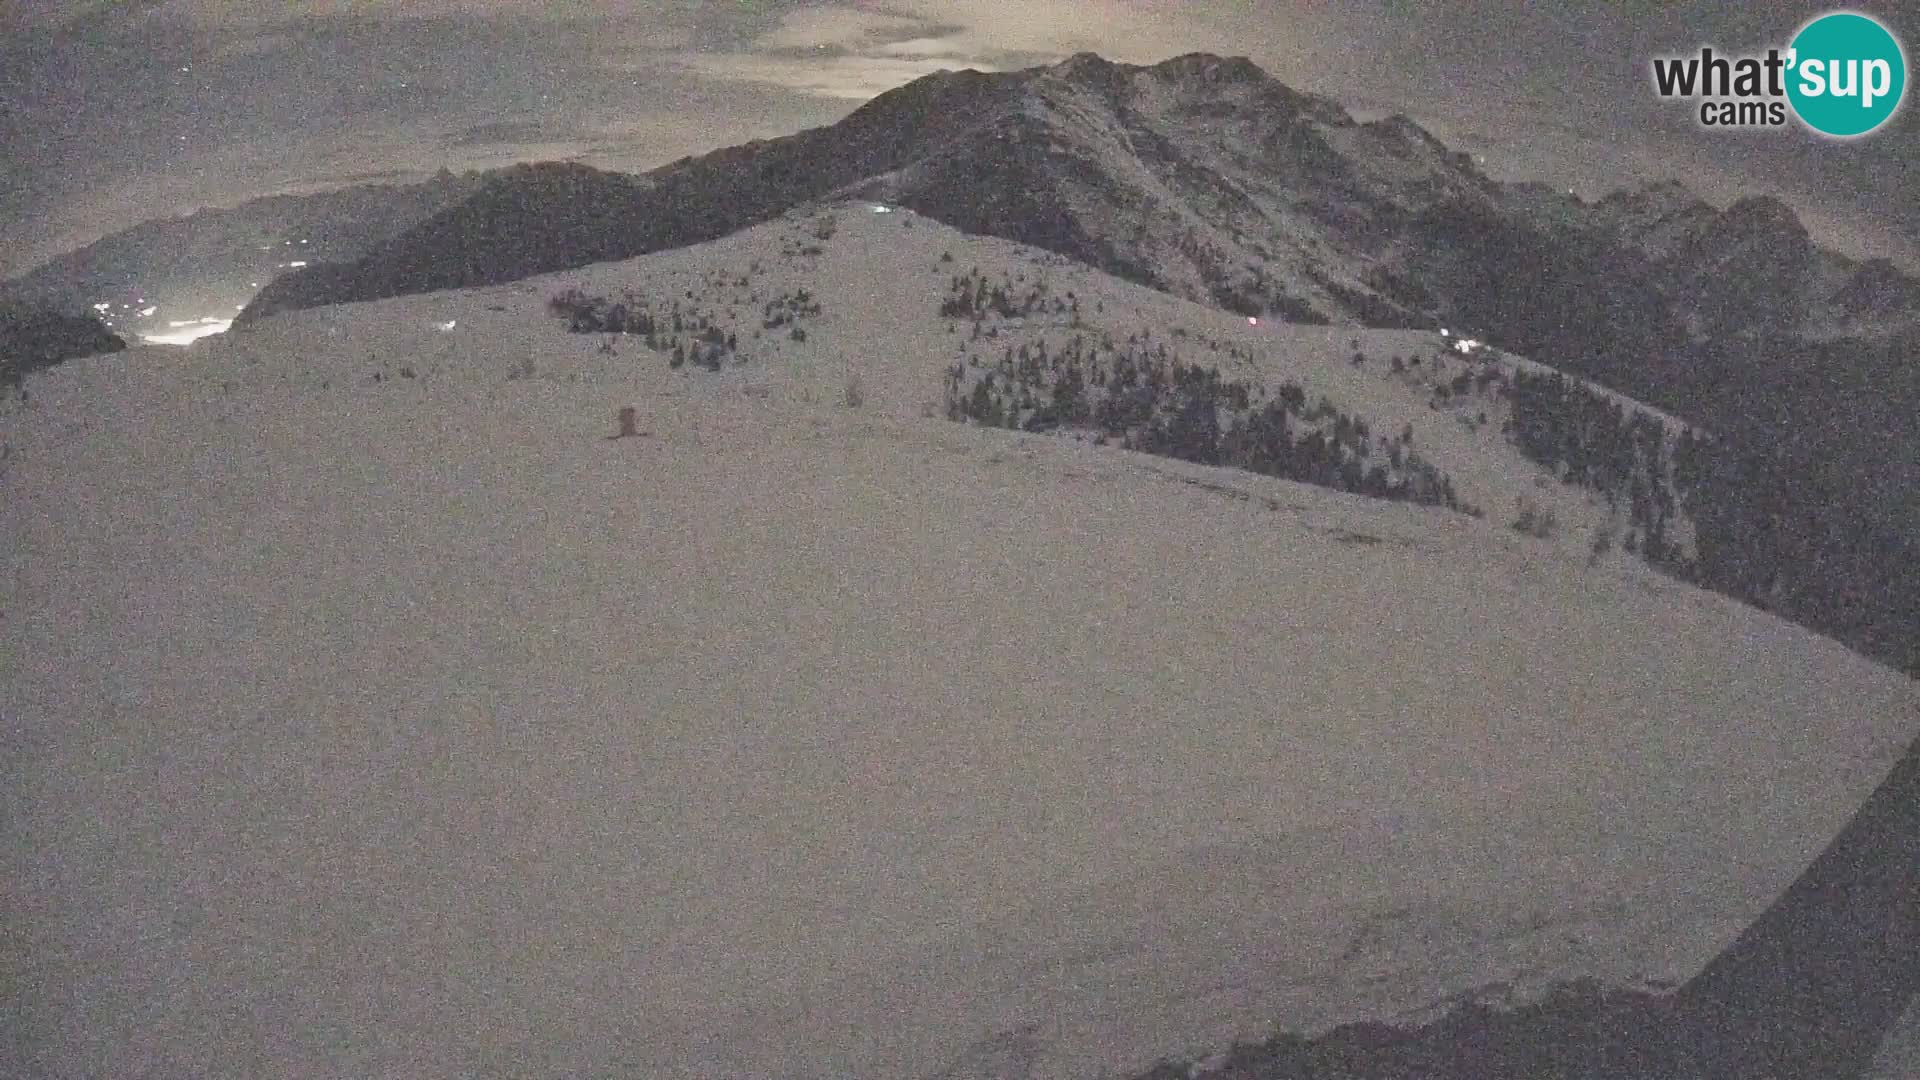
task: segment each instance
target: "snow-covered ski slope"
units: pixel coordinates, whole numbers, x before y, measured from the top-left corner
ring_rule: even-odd
[[[704,246],[507,286],[295,313],[183,349],[142,348],[38,374],[0,419],[5,590],[0,596],[7,950],[18,1007],[9,1076],[150,1076],[1097,1076],[1287,1028],[1420,1013],[1463,993],[1517,995],[1583,973],[1637,986],[1682,981],[1724,945],[1821,849],[1920,727],[1913,683],[1804,630],[1658,575],[1618,552],[1591,563],[1587,533],[1604,512],[1512,452],[1493,423],[1471,431],[1383,358],[1438,347],[1429,334],[1260,325],[1135,288],[1056,259],[857,206],[839,206],[830,239],[808,213]],[[1087,333],[1151,331],[1202,363],[1211,337],[1265,379],[1291,378],[1387,432],[1404,426],[1486,518],[1377,501],[1060,438],[971,428],[938,418],[942,374],[971,336],[935,313],[951,277],[975,267],[1074,290]],[[546,301],[571,286],[729,317],[744,363],[674,369],[633,339],[568,333]],[[802,342],[761,324],[765,301],[804,287],[819,306]],[[1562,534],[1540,541],[1507,527],[1520,494],[1558,510]],[[619,407],[635,407],[639,437],[609,441]],[[1056,331],[1028,320],[975,347]]]

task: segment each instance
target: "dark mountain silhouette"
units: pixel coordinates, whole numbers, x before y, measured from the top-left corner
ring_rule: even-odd
[[[1887,259],[1874,259],[1862,264],[1847,277],[1844,283],[1831,297],[1835,306],[1847,315],[1871,319],[1886,319],[1907,315],[1920,309],[1920,280],[1902,273]]]
[[[1081,53],[1057,65],[1007,73],[941,72],[879,96],[835,125],[678,161],[637,178],[568,164],[515,167],[490,176],[468,200],[337,267],[311,267],[274,282],[242,316],[445,288],[487,284],[704,241],[833,194],[887,199],[959,228],[1040,246],[1190,298],[1251,313],[1389,326],[1482,316],[1476,288],[1433,273],[1436,259],[1486,278],[1500,261],[1554,262],[1561,246],[1573,249],[1545,314],[1589,330],[1568,292],[1595,290],[1618,316],[1683,330],[1686,341],[1776,333],[1880,336],[1920,319],[1920,284],[1885,263],[1862,265],[1816,248],[1788,206],[1763,195],[1719,211],[1671,180],[1588,204],[1529,185],[1499,185],[1404,116],[1361,124],[1334,101],[1289,89],[1245,59],[1192,54],[1140,68]],[[1479,266],[1435,249],[1453,226],[1486,222],[1499,231],[1475,245]]]
[[[1017,90],[1020,81],[964,72],[933,76],[870,102],[834,126],[765,142],[755,142],[676,162],[640,177],[563,164],[517,166],[489,176],[472,197],[348,263],[310,267],[271,282],[242,313],[242,322],[277,311],[492,283],[711,240],[878,173],[895,169],[939,144],[943,135],[974,123]]]
[[[25,375],[70,359],[123,350],[126,346],[124,341],[110,332],[99,320],[90,316],[64,314],[53,310],[0,301],[0,388],[20,386]]]
[[[292,308],[501,281],[710,239],[832,194],[891,200],[948,224],[1061,252],[1121,275],[1209,303],[1305,318],[1420,323],[1421,314],[1366,282],[1370,254],[1384,249],[1401,221],[1443,199],[1494,199],[1499,188],[1403,117],[1362,125],[1332,101],[1288,89],[1245,60],[1194,54],[1149,67],[1118,65],[1084,53],[1055,66],[1003,74],[941,73],[882,95],[831,127],[715,152],[633,178],[571,166],[533,166],[496,176],[472,199],[353,262],[349,270],[315,268],[277,280],[250,306],[243,319]]]
[[[445,172],[415,185],[365,184],[317,194],[273,196],[253,200],[236,207],[148,221],[61,256],[0,285],[0,296],[24,304],[77,312],[103,302],[112,304],[117,325],[128,324],[124,309],[149,303],[195,308],[194,314],[232,309],[254,293],[254,283],[270,281],[289,261],[319,262],[349,260],[466,198],[479,185],[479,174],[460,176]]]

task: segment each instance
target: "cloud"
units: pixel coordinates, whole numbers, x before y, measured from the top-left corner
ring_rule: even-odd
[[[421,175],[418,171],[401,169],[378,169],[317,178],[319,183],[329,187],[376,183],[388,183],[416,179]]]
[[[762,83],[823,98],[864,101],[943,69],[971,68],[983,71],[1000,70],[995,65],[961,58],[907,58],[842,54],[818,62],[774,57],[731,57],[693,58],[686,62],[687,69],[710,77]]]
[[[1263,31],[1237,41],[1235,28],[1208,17],[1208,7],[1237,11],[1252,4],[1211,5],[1161,0],[894,0],[888,10],[916,18],[928,25],[948,24],[949,31],[936,35],[950,46],[974,55],[1016,53],[1057,58],[1091,50],[1116,61],[1151,63],[1179,53],[1200,50],[1246,55],[1252,43],[1273,40],[1291,33],[1286,19],[1249,19]]]
[[[534,18],[542,21],[647,19],[660,17],[658,5],[640,0],[547,0],[537,5],[518,0],[11,0],[0,12],[0,27],[69,32],[81,26],[155,18],[217,30],[248,26],[291,24],[328,19],[392,20],[475,16],[489,18]]]
[[[832,4],[794,10],[782,16],[777,27],[757,40],[755,46],[766,49],[802,49],[824,46],[855,47],[890,34],[917,34],[927,21],[916,17],[866,9],[857,6]]]
[[[768,31],[746,42],[736,51],[690,56],[681,62],[685,70],[710,78],[758,83],[827,99],[863,101],[937,71],[970,68],[982,71],[1003,71],[1010,54],[963,24],[935,14],[923,15],[844,4],[829,4],[788,11]]]
[[[508,144],[525,144],[578,141],[587,137],[582,133],[552,130],[540,123],[521,121],[496,121],[471,126],[449,137],[445,145],[456,148]]]
[[[1162,0],[893,0],[886,4],[830,3],[785,11],[767,31],[731,50],[686,58],[686,69],[714,78],[751,81],[833,99],[864,100],[941,69],[1005,70],[1051,62],[1080,51],[1095,51],[1113,60],[1146,64],[1192,50],[1250,56],[1291,82],[1298,73],[1353,69],[1356,65],[1328,63],[1328,57],[1375,36],[1356,32],[1354,15],[1344,10],[1317,18],[1282,18],[1279,13],[1242,10],[1260,5],[1210,5]]]
[[[29,34],[41,35],[72,31],[111,20],[124,20],[137,18],[167,5],[170,0],[14,0],[6,5],[0,5],[0,30],[12,35]]]

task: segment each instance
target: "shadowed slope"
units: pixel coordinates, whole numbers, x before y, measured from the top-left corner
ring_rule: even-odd
[[[1714,1078],[1781,1076],[1851,1077],[1861,1075],[1920,986],[1920,924],[1915,903],[1920,896],[1920,744],[1915,743],[1827,849],[1760,919],[1677,994],[1678,1009],[1697,1039],[1703,1076]]]
[[[1622,1080],[1749,1080],[1762,1077],[1843,1080],[1865,1076],[1920,986],[1915,898],[1920,894],[1920,742],[1914,744],[1831,844],[1765,913],[1678,992],[1664,996],[1608,988],[1588,979],[1556,987],[1544,1000],[1508,1012],[1470,1003],[1417,1030],[1376,1023],[1347,1024],[1317,1039],[1282,1034],[1256,1046],[1241,1046],[1214,1062],[1207,1075],[1221,1080],[1302,1080],[1323,1077],[1444,1080]],[[1189,1067],[1167,1062],[1144,1075],[1143,1080],[1187,1080]]]
[[[929,76],[908,89],[878,97],[834,126],[725,149],[662,167],[639,177],[558,162],[516,167],[492,177],[476,195],[350,263],[318,264],[273,280],[242,312],[242,323],[286,310],[519,280],[533,275],[705,242],[771,218],[794,206],[901,165],[993,108],[1021,86],[1019,77],[989,78],[973,72]]]

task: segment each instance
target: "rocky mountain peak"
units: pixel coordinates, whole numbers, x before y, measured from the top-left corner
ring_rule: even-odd
[[[1681,209],[1702,202],[1700,196],[1678,179],[1667,178],[1651,182],[1638,188],[1622,190],[1611,193],[1601,200],[1601,205],[1628,205],[1640,207],[1668,209]]]
[[[1844,311],[1853,316],[1872,315],[1884,316],[1920,308],[1920,280],[1901,271],[1891,262],[1881,257],[1864,261],[1833,299]]]
[[[1770,195],[1741,198],[1696,231],[1690,245],[1682,253],[1683,262],[1696,272],[1735,266],[1747,266],[1747,272],[1785,290],[1788,278],[1801,273],[1813,250],[1810,234],[1790,206]]]
[[[1082,51],[1051,65],[1009,72],[940,71],[878,96],[833,125],[685,159],[636,178],[553,167],[513,170],[470,200],[346,266],[311,268],[273,283],[244,317],[295,307],[499,281],[713,239],[815,200],[869,193],[959,229],[1044,248],[1153,287],[1248,315],[1416,327],[1472,307],[1446,298],[1493,274],[1492,264],[1533,265],[1575,233],[1595,247],[1567,279],[1643,282],[1672,296],[1621,298],[1615,309],[1714,308],[1716,328],[1751,307],[1745,294],[1705,303],[1700,290],[1725,291],[1722,270],[1769,251],[1769,290],[1798,290],[1811,241],[1790,208],[1772,197],[1744,200],[1722,213],[1678,181],[1661,181],[1589,204],[1504,188],[1403,113],[1360,124],[1336,101],[1287,87],[1247,58],[1193,52],[1141,67]],[[1870,279],[1853,292],[1872,311],[1889,288]],[[1487,323],[1514,324],[1514,313],[1496,304],[1471,308]]]
[[[1200,83],[1256,83],[1270,81],[1271,77],[1245,56],[1223,57],[1215,54],[1196,52],[1173,57],[1154,65],[1150,70],[1162,77]]]
[[[1394,114],[1364,125],[1365,129],[1371,133],[1403,146],[1457,160],[1470,165],[1470,156],[1456,153],[1411,118],[1403,114]]]
[[[1804,242],[1808,235],[1806,228],[1791,207],[1777,197],[1763,195],[1743,198],[1731,205],[1722,215],[1721,223],[1725,231],[1738,235],[1759,238],[1786,238]]]
[[[1107,59],[1094,52],[1083,50],[1054,65],[1050,70],[1058,76],[1069,78],[1077,78],[1090,76],[1103,77],[1121,69],[1123,66]]]

